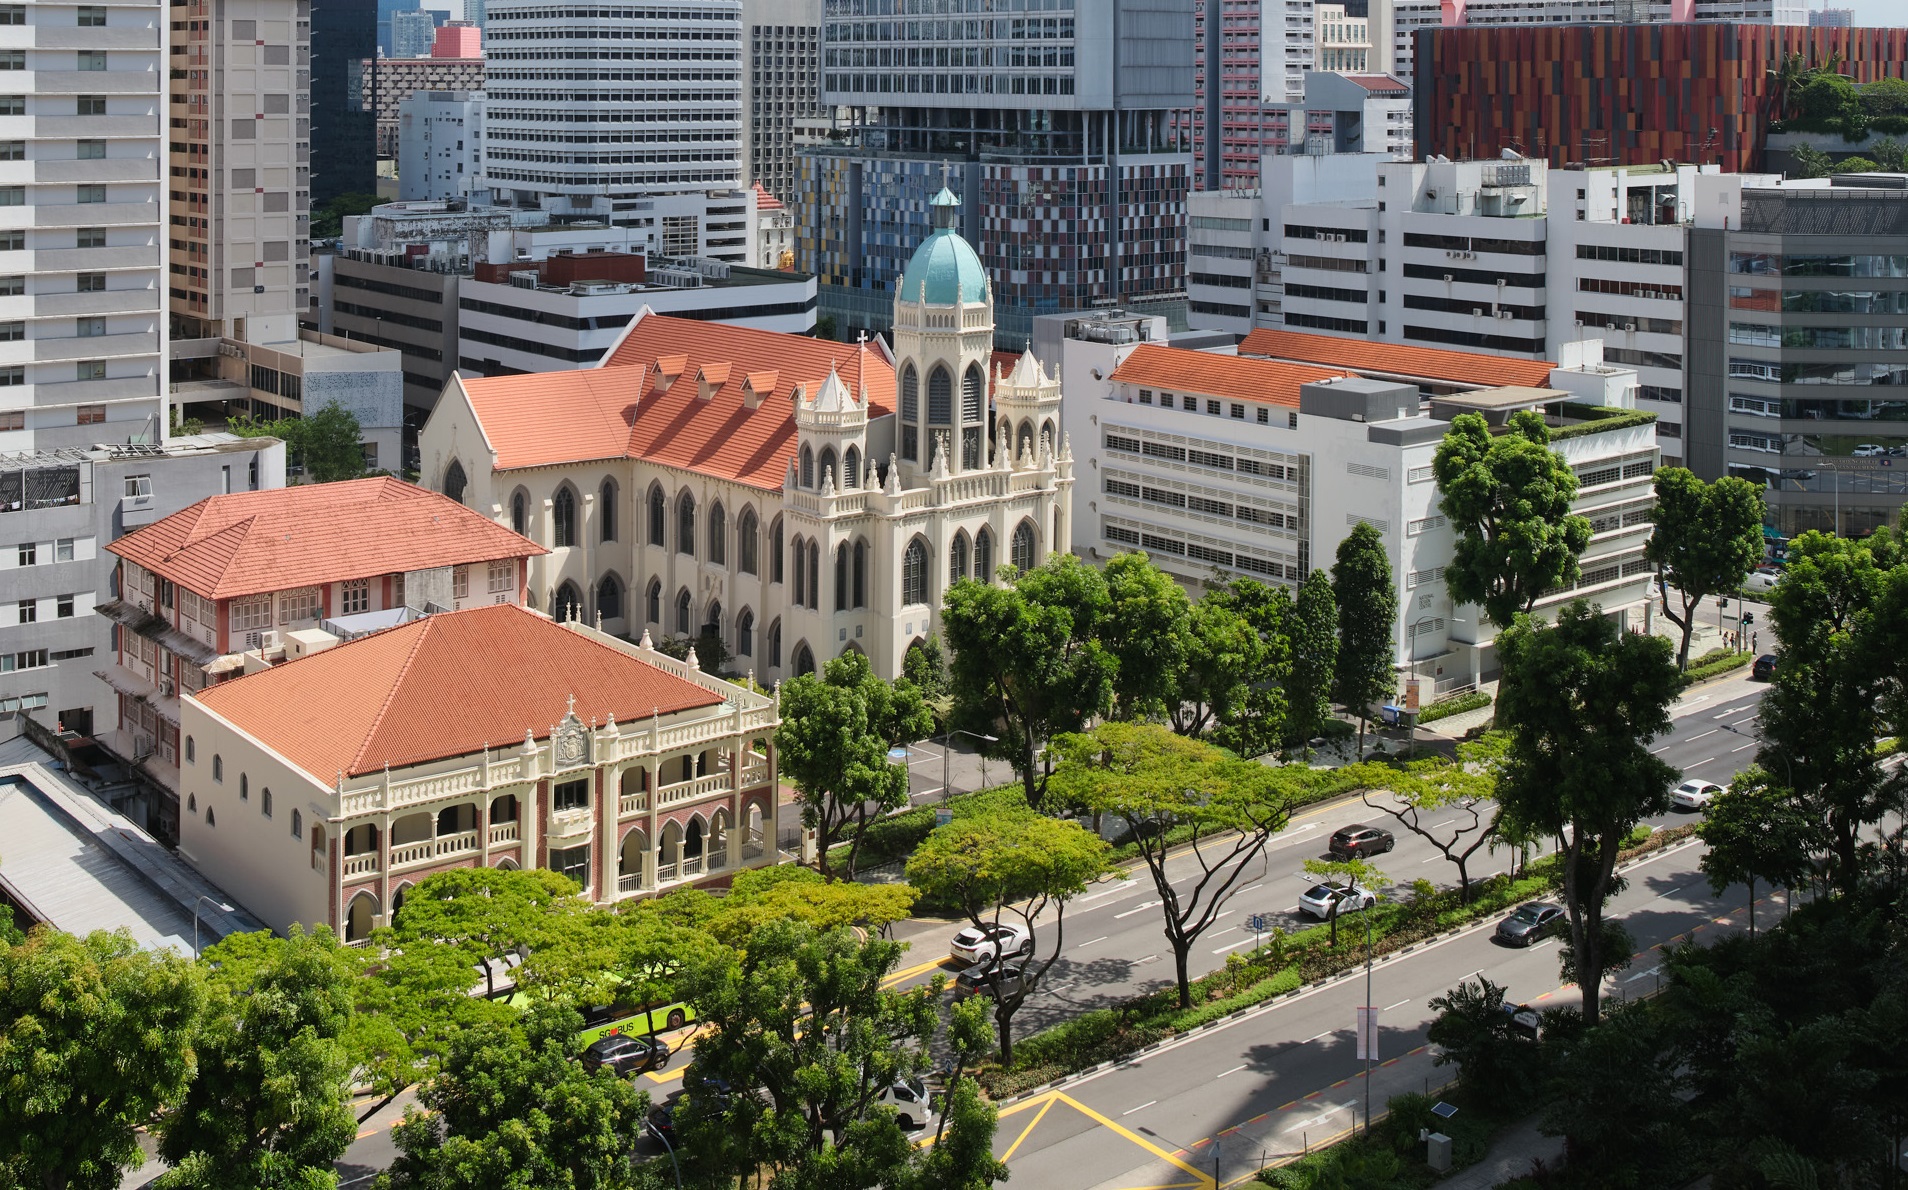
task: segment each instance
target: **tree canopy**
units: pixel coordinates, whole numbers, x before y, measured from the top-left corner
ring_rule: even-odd
[[[1459,413],[1434,455],[1433,471],[1442,494],[1441,507],[1459,536],[1446,577],[1452,599],[1478,605],[1498,627],[1509,627],[1517,614],[1529,611],[1545,591],[1574,581],[1579,574],[1578,559],[1592,535],[1588,520],[1570,511],[1578,486],[1574,472],[1561,456],[1549,449],[1550,434],[1540,413],[1526,409],[1513,414],[1505,431],[1494,435],[1481,414]]]
[[[1665,614],[1682,632],[1677,657],[1678,667],[1686,670],[1696,611],[1708,596],[1736,591],[1752,567],[1763,557],[1763,501],[1760,487],[1740,478],[1726,477],[1707,483],[1681,467],[1663,467],[1656,472],[1654,527],[1645,555],[1655,566],[1663,591]]]
[[[1318,733],[1331,716],[1330,701],[1335,682],[1338,647],[1338,615],[1330,579],[1323,570],[1315,570],[1300,585],[1292,616],[1286,617],[1287,637],[1291,651],[1291,665],[1285,691],[1286,739],[1288,746],[1302,747]]]
[[[362,445],[362,428],[356,416],[335,400],[304,417],[292,417],[266,422],[234,420],[227,428],[240,437],[274,437],[286,442],[292,463],[303,468],[309,482],[322,483],[361,478],[367,473]]]
[[[1396,689],[1398,595],[1383,536],[1370,522],[1359,522],[1340,543],[1332,570],[1332,591],[1338,619],[1338,647],[1334,669],[1333,698],[1359,719],[1358,753],[1363,756],[1364,736],[1371,708],[1389,701]]]

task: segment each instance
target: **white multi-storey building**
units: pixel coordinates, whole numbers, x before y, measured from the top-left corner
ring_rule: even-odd
[[[18,3],[0,7],[0,105],[0,451],[53,450],[105,442],[159,443],[167,424],[161,244],[166,213],[165,30],[170,10],[154,2],[104,5]]]
[[[452,91],[420,91],[403,100],[399,107],[399,176],[401,199],[406,202],[466,199],[488,188],[483,178],[483,132],[485,100],[484,92]]]
[[[743,157],[747,181],[783,198],[792,195],[795,184],[795,150],[800,138],[823,121],[826,111],[821,102],[820,48],[821,0],[744,0],[742,17],[746,51],[746,71],[744,77]]]
[[[600,8],[576,8],[558,0],[498,0],[486,6],[486,173],[500,202],[623,223],[632,222],[656,196],[739,189],[742,184],[742,25],[740,0],[706,0],[686,7],[634,2]]]
[[[1191,276],[1192,322],[1217,329],[1281,328],[1400,344],[1435,346],[1539,360],[1561,360],[1567,344],[1601,338],[1603,359],[1639,373],[1638,407],[1655,414],[1665,456],[1681,458],[1684,357],[1684,244],[1695,201],[1694,177],[1716,169],[1691,165],[1608,167],[1563,172],[1531,160],[1395,163],[1375,154],[1265,159],[1263,189],[1257,195],[1215,195],[1203,201],[1193,252],[1222,256]],[[1242,235],[1222,227],[1247,227],[1255,237],[1250,263],[1239,259]]]
[[[1808,25],[1807,0],[1445,0],[1446,15],[1442,23],[1457,25],[1520,25],[1617,23],[1640,24],[1695,21],[1721,21],[1770,25]]]
[[[1343,364],[1296,363],[1183,350],[1161,344],[1158,325],[1114,317],[1073,319],[1062,347],[1068,424],[1089,425],[1092,485],[1075,488],[1073,550],[1090,559],[1141,549],[1195,593],[1219,574],[1294,586],[1315,569],[1328,569],[1342,540],[1359,522],[1373,525],[1383,535],[1399,594],[1395,665],[1430,682],[1424,697],[1473,685],[1496,670],[1493,628],[1476,607],[1453,602],[1444,579],[1455,545],[1430,465],[1454,416],[1475,411],[1499,427],[1518,409],[1544,410],[1555,448],[1573,467],[1581,484],[1576,510],[1592,520],[1593,534],[1578,581],[1538,602],[1539,614],[1582,595],[1627,620],[1644,618],[1651,567],[1644,557],[1657,456],[1649,419],[1631,408],[1635,373],[1602,365],[1592,348],[1562,367],[1539,366],[1536,385],[1500,360],[1445,351],[1346,343]]]

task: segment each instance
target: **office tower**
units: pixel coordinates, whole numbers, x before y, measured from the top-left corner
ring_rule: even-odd
[[[374,108],[373,80],[365,78],[364,62],[376,58],[375,22],[378,0],[316,0],[311,13],[311,106],[312,204],[317,207],[344,193],[375,193],[377,161]]]
[[[1689,235],[1688,467],[1707,478],[1730,473],[1764,483],[1769,522],[1786,537],[1815,529],[1860,536],[1896,522],[1908,493],[1908,402],[1900,398],[1908,379],[1908,222],[1908,194],[1898,175],[1841,176],[1810,181],[1782,181],[1772,177],[1700,178],[1697,225]]]
[[[795,174],[794,148],[801,139],[819,137],[826,127],[820,92],[820,0],[743,0],[743,33],[747,56],[744,82],[743,156],[747,180],[784,199],[792,192]]]
[[[1762,168],[1768,124],[1779,113],[1774,71],[1792,53],[1817,64],[1840,53],[1843,72],[1858,84],[1908,71],[1908,29],[1843,29],[1700,22],[1645,25],[1442,27],[1420,31],[1415,143],[1418,156],[1487,157],[1508,149],[1555,163],[1643,164],[1668,159],[1720,164],[1724,172]]]
[[[437,27],[433,14],[422,10],[397,11],[391,15],[390,51],[388,57],[399,59],[423,57],[431,52],[432,41]]]
[[[1831,27],[1848,28],[1854,26],[1853,10],[1846,8],[1826,8],[1819,10],[1813,10],[1808,13],[1808,24],[1812,27]]]
[[[377,0],[375,39],[377,55],[394,56],[394,18],[398,13],[419,11],[421,7],[420,0]]]
[[[364,65],[370,73],[366,84],[374,100],[379,158],[398,158],[400,109],[416,93],[431,91],[482,92],[487,79],[479,29],[468,22],[454,22],[435,30],[428,56],[413,58],[383,57]]]
[[[209,18],[174,33],[190,61],[204,60],[205,67],[176,73],[171,84],[174,110],[188,112],[184,128],[173,128],[172,158],[200,171],[173,201],[170,222],[170,310],[175,338],[186,339],[234,338],[256,342],[296,337],[296,317],[308,305],[309,214],[312,182],[310,128],[306,96],[311,35],[302,0],[200,0]]]
[[[1262,73],[1262,0],[1194,0],[1194,104],[1190,111],[1190,141],[1198,163],[1195,184],[1200,190],[1254,184],[1260,156],[1268,150],[1267,103],[1267,86],[1275,81],[1283,99],[1283,77],[1274,66],[1275,79]]]
[[[105,442],[158,443],[166,430],[165,327],[161,309],[164,182],[179,190],[196,183],[188,171],[204,164],[174,154],[171,179],[165,178],[164,27],[175,11],[156,3],[103,6],[37,3],[0,5],[0,51],[15,72],[1,76],[0,118],[0,336],[0,452],[61,449]]]
[[[632,223],[656,196],[733,191],[742,185],[742,43],[741,0],[711,0],[689,7],[643,4],[597,9],[575,9],[560,0],[498,0],[486,13],[486,172],[500,202]]]
[[[1101,302],[1183,301],[1185,203],[1193,157],[1171,128],[1170,117],[1193,94],[1191,9],[1159,0],[1120,0],[1076,6],[1071,0],[1001,0],[989,11],[952,16],[948,0],[829,0],[823,19],[823,102],[853,109],[839,139],[800,151],[795,199],[799,266],[820,274],[823,314],[835,318],[838,335],[889,325],[895,286],[911,248],[930,232],[930,198],[945,186],[959,195],[962,231],[979,249],[995,290],[997,342],[1010,347],[1027,343],[1034,314],[1083,308]]]

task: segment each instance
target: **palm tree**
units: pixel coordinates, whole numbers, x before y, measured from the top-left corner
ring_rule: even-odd
[[[1812,72],[1807,66],[1802,53],[1792,52],[1783,56],[1780,66],[1767,72],[1768,77],[1775,85],[1778,95],[1779,117],[1787,120],[1792,110],[1792,96]]]

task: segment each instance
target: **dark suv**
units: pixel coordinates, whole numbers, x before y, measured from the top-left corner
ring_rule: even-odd
[[[1770,681],[1774,678],[1779,658],[1774,654],[1764,654],[1756,658],[1753,663],[1751,676],[1753,680]]]
[[[1395,838],[1392,833],[1384,828],[1360,824],[1356,824],[1334,832],[1329,843],[1329,851],[1334,858],[1344,860],[1365,857],[1391,851],[1395,848]]]
[[[584,1050],[583,1065],[589,1071],[606,1068],[620,1077],[630,1077],[647,1071],[664,1069],[672,1054],[667,1044],[656,1038],[612,1033],[599,1039]]]

